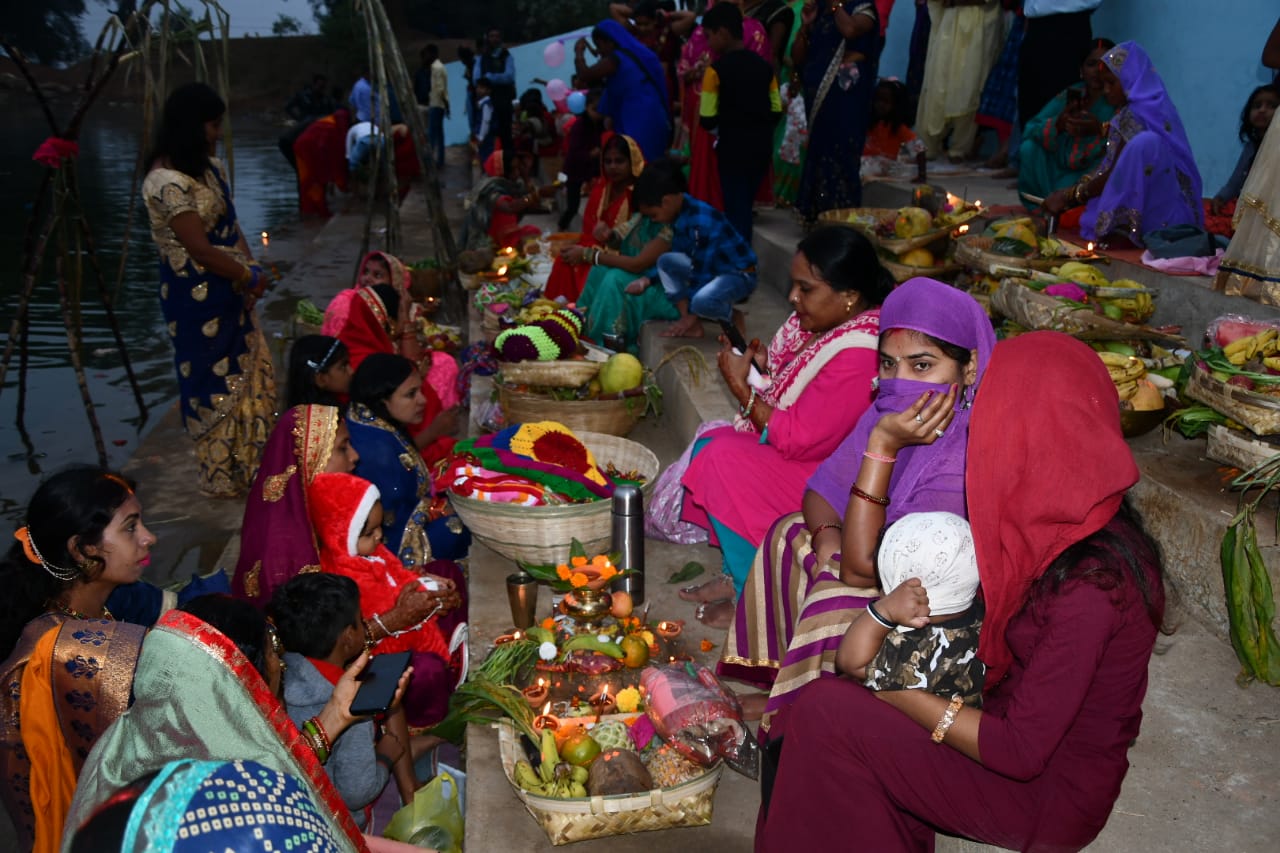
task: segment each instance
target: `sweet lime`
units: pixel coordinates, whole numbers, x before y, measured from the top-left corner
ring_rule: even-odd
[[[599,743],[583,730],[569,737],[560,748],[560,757],[571,764],[586,767],[600,754],[601,750]]]

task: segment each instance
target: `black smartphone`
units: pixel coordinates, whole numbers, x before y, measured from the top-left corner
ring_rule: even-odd
[[[391,704],[400,678],[410,663],[410,651],[372,656],[359,677],[360,687],[350,706],[350,713],[354,716],[369,716],[386,712]]]
[[[720,321],[719,324],[730,345],[741,353],[745,353],[747,349],[747,343],[742,334],[731,321]]]

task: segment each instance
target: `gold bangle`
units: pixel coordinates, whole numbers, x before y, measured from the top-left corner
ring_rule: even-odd
[[[955,693],[932,733],[931,739],[934,744],[941,744],[949,730],[954,723],[960,710],[964,704],[963,697]]]

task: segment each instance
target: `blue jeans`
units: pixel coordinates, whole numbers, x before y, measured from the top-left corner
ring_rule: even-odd
[[[668,299],[675,304],[687,300],[689,313],[718,322],[731,322],[734,304],[750,296],[757,284],[755,272],[738,271],[722,273],[701,286],[691,288],[692,260],[684,253],[668,252],[659,258],[657,264],[658,275]]]
[[[444,129],[445,111],[443,107],[429,107],[428,112],[428,142],[435,155],[437,166],[443,167],[445,154]]]

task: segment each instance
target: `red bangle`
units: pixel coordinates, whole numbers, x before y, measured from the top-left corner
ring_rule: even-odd
[[[862,490],[856,484],[851,487],[850,494],[862,500],[884,507],[890,505],[890,499],[887,497],[878,497]]]

